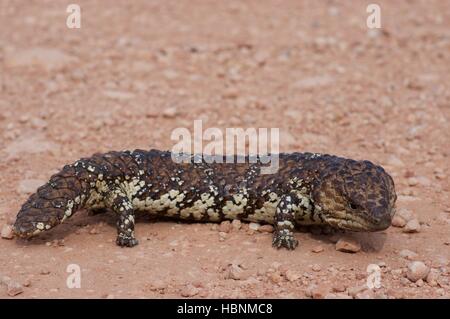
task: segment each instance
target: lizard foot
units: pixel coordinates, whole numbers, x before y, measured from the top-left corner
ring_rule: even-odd
[[[116,240],[116,244],[119,246],[124,247],[133,247],[139,244],[137,239],[133,237],[129,237],[121,236],[119,235]]]
[[[298,245],[298,240],[296,240],[292,232],[286,229],[278,231],[274,235],[272,245],[273,247],[278,248],[284,247],[288,249],[288,250],[292,250],[296,248]]]

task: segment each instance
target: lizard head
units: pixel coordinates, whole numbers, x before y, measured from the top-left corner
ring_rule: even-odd
[[[395,211],[395,202],[397,197],[395,191],[393,179],[383,168],[368,161],[357,161],[337,158],[325,167],[317,181],[312,194],[315,207],[325,222],[337,228],[355,231],[377,231],[386,229],[391,225],[391,221]]]
[[[61,223],[61,218],[60,216],[66,206],[67,200],[62,198],[57,198],[55,195],[55,191],[49,184],[45,184],[38,189],[36,193],[32,194],[22,206],[17,215],[13,230],[16,236],[23,238],[28,238],[36,235],[44,231],[46,231]],[[54,199],[48,199],[40,195],[54,197]]]
[[[60,223],[56,216],[50,212],[47,214],[42,213],[40,209],[33,207],[22,207],[17,216],[16,220],[14,224],[13,230],[16,236],[23,238],[28,238],[36,235],[51,228],[52,228]]]

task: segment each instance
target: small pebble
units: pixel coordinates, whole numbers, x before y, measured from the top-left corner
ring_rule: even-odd
[[[227,88],[222,95],[223,98],[226,99],[236,99],[239,95],[239,91],[237,89],[233,88]]]
[[[41,269],[40,272],[41,275],[46,275],[50,274],[50,270],[46,269]]]
[[[339,251],[349,253],[355,253],[360,251],[361,250],[361,246],[356,240],[349,238],[342,238],[338,240],[335,247],[337,251]]]
[[[320,272],[322,269],[320,265],[319,264],[316,264],[312,265],[311,269],[316,272]]]
[[[177,114],[177,108],[173,107],[168,107],[170,108],[166,108],[163,112],[163,114],[162,112],[163,117],[170,118],[174,118]]]
[[[241,229],[242,225],[241,221],[236,219],[231,222],[231,227],[232,225],[233,230],[237,231]]]
[[[219,232],[229,233],[231,231],[232,227],[230,221],[222,221],[219,226]]]
[[[23,286],[16,282],[12,282],[12,280],[7,286],[7,294],[12,297],[22,293],[24,292]]]
[[[274,227],[271,225],[267,225],[269,224],[260,226],[258,230],[261,232],[270,233],[272,233],[274,231]]]
[[[317,285],[319,286],[314,286],[308,290],[310,290],[309,294],[307,291],[307,293],[314,299],[321,299],[325,298],[326,295],[330,293],[330,287],[326,285]]]
[[[198,294],[199,293],[199,289],[190,284],[187,285],[187,286],[183,288],[181,292],[181,296],[186,297],[192,297]]]
[[[314,247],[310,250],[315,253],[319,253],[324,251],[324,248],[321,246],[319,245]]]
[[[297,280],[301,278],[302,275],[298,272],[293,270],[288,270],[285,272],[285,276],[288,281],[292,282]]]
[[[420,232],[420,224],[418,220],[416,219],[412,219],[408,221],[403,229],[403,232],[408,233],[416,233]]]
[[[10,225],[5,225],[2,227],[1,234],[1,238],[6,239],[13,239],[14,235],[12,226]]]
[[[278,271],[274,272],[273,272],[268,275],[270,280],[274,283],[278,284],[279,283],[283,280],[282,276],[281,275]]]
[[[252,222],[252,223],[249,224],[249,229],[254,231],[258,231],[261,226],[260,224]]]
[[[22,284],[24,287],[30,287],[31,285],[31,280],[32,279],[28,278],[27,279],[26,278]]]
[[[225,241],[227,237],[227,233],[223,232],[219,232],[219,241]]]
[[[151,282],[149,286],[150,286],[150,290],[157,291],[162,290],[166,288],[167,288],[167,284],[162,280],[157,279],[152,282]]]
[[[338,284],[333,285],[332,290],[334,292],[344,292],[347,288],[344,284],[340,283],[336,283]]]
[[[29,121],[29,117],[26,115],[24,115],[19,118],[19,123],[22,123],[23,124],[28,122]]]
[[[7,294],[12,297],[13,297],[19,294],[23,293],[24,290],[22,285],[12,280],[10,277],[6,276],[1,276],[0,274],[0,285],[2,284],[7,286]]]
[[[439,284],[438,283],[437,281],[439,277],[439,272],[435,269],[430,269],[430,270],[428,274],[425,279],[425,280],[430,286],[435,287]]]
[[[405,226],[406,224],[406,222],[402,217],[398,216],[394,216],[394,217],[391,222],[392,226],[401,228]]]
[[[415,186],[419,183],[418,182],[417,178],[413,177],[408,178],[408,182],[407,180],[409,186]]]
[[[423,262],[419,261],[414,261],[408,264],[407,278],[411,281],[416,282],[420,279],[425,279],[430,271],[429,267],[426,266]]]
[[[146,118],[155,118],[157,117],[159,113],[155,110],[148,110],[145,114]]]
[[[228,269],[228,271],[226,275],[226,279],[241,280],[246,280],[250,275],[251,274],[247,271],[246,271],[238,265],[236,264],[231,264]]]

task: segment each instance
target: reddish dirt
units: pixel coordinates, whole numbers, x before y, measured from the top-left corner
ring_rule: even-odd
[[[377,1],[382,11],[382,29],[374,32],[366,27],[366,1],[115,1],[114,5],[101,1],[78,1],[82,10],[82,29],[69,29],[65,26],[67,1],[1,1],[0,8],[0,226],[12,223],[18,210],[31,191],[63,165],[96,152],[141,148],[170,149],[174,143],[169,137],[173,129],[179,127],[192,128],[194,119],[203,119],[203,127],[279,127],[282,133],[281,151],[302,151],[323,152],[359,159],[368,159],[384,166],[394,177],[398,194],[398,212],[408,210],[421,224],[420,233],[405,233],[402,227],[393,227],[379,233],[353,235],[362,245],[362,251],[352,254],[336,251],[334,244],[338,236],[298,233],[299,247],[293,252],[271,249],[271,234],[249,231],[247,226],[223,235],[211,224],[189,224],[143,220],[137,224],[138,247],[123,250],[115,245],[114,217],[110,214],[90,216],[81,211],[66,224],[32,241],[0,239],[0,274],[26,286],[15,298],[29,297],[110,298],[226,297],[326,298],[354,296],[358,298],[450,298],[450,248],[449,120],[450,114],[450,1]],[[406,277],[409,260],[403,257],[405,248],[416,253],[408,258],[423,261],[433,274],[414,283]],[[381,289],[364,290],[369,263],[381,265]],[[81,269],[81,289],[69,289],[66,285],[68,264],[78,264]],[[8,297],[6,286],[0,284],[0,297]]]

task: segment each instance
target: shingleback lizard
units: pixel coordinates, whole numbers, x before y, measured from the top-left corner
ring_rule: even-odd
[[[138,244],[134,231],[135,225],[135,211],[145,211],[151,214],[185,220],[216,222],[235,219],[254,222],[274,224],[273,246],[294,249],[298,243],[294,236],[293,231],[296,225],[327,225],[339,229],[357,231],[379,231],[389,227],[395,211],[396,196],[393,179],[383,168],[368,161],[357,161],[329,155],[308,153],[279,154],[279,170],[273,174],[260,174],[262,163],[208,163],[204,160],[196,164],[191,155],[191,163],[177,163],[171,159],[171,152],[134,150],[93,155],[89,158],[83,158],[70,165],[66,165],[24,203],[17,216],[13,231],[19,236],[27,238],[48,230],[61,223],[81,209],[109,208],[117,214],[117,245],[131,247]]]

